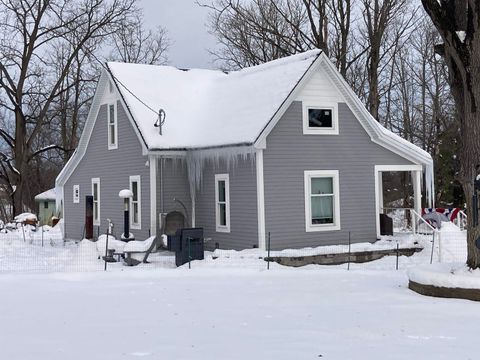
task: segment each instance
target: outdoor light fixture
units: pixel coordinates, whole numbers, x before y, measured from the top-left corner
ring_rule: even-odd
[[[133,234],[130,233],[130,223],[129,208],[130,200],[133,196],[133,192],[132,191],[128,189],[124,189],[119,192],[119,197],[124,199],[124,231],[122,235],[121,234],[121,239],[124,241],[129,241],[134,240]]]

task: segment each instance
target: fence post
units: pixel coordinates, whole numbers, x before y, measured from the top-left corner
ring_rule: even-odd
[[[106,241],[105,253],[104,260],[104,271],[108,270],[107,269],[107,264],[108,248],[108,244],[110,229],[110,220],[108,220],[109,224],[107,228]],[[97,239],[98,241],[98,236]]]
[[[436,233],[438,234],[438,239],[439,255],[439,261],[441,264],[442,260],[442,244],[441,246],[442,240],[441,234],[440,232]]]
[[[271,245],[270,240],[271,239],[270,232],[268,232],[268,236],[267,249],[267,270],[269,270],[270,256],[270,249]]]
[[[396,270],[398,270],[399,266],[399,244],[397,241],[396,252]]]
[[[349,230],[348,243],[348,257],[347,270],[351,269],[350,268],[351,256],[351,233]]]
[[[436,231],[435,230],[431,233],[433,234],[432,239],[432,248],[431,253],[430,264],[434,263],[433,262],[433,257],[435,242],[435,235]]]
[[[188,245],[188,255],[189,269],[191,269],[191,238],[189,237],[187,237]]]
[[[411,218],[412,230],[414,237],[415,240],[417,240],[416,223],[416,217],[414,211],[411,211],[410,209]]]
[[[42,248],[44,245],[44,229],[42,225],[41,227],[41,236]]]

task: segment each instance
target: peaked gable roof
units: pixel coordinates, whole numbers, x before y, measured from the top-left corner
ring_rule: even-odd
[[[269,62],[264,64],[228,73],[212,70],[181,70],[168,66],[159,66],[109,62],[108,67],[120,93],[149,149],[188,149],[246,144],[253,144],[286,99],[321,53],[318,49]],[[157,115],[138,100],[140,99],[154,110],[165,109],[167,119],[162,127],[162,136],[154,125]]]

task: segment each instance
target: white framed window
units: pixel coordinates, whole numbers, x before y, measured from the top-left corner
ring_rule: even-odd
[[[229,174],[215,174],[215,199],[216,215],[216,232],[230,232],[230,206],[229,183]]]
[[[109,103],[107,106],[108,114],[107,118],[108,122],[108,149],[110,150],[119,148],[118,147],[118,137],[117,114],[117,108],[116,103]]]
[[[306,232],[340,230],[340,205],[339,182],[339,170],[313,170],[313,171],[304,171],[305,201]]]
[[[109,81],[109,93],[113,93],[114,92],[114,88],[113,83],[112,81]]]
[[[92,185],[93,207],[93,224],[99,226],[100,224],[100,208],[101,204],[100,199],[100,178],[92,178]]]
[[[141,229],[141,179],[139,175],[134,176],[130,176],[129,180],[130,182],[130,189],[134,195],[130,199],[130,224],[132,229]]]
[[[73,203],[80,203],[80,186],[78,185],[73,185]]]
[[[303,134],[310,135],[339,135],[338,116],[338,103],[316,103],[302,102]]]

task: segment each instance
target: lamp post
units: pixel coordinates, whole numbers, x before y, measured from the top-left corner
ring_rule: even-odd
[[[124,189],[119,192],[119,197],[124,199],[124,231],[122,235],[121,236],[121,240],[129,242],[127,241],[135,240],[133,236],[130,232],[130,225],[129,206],[130,200],[133,196],[133,195],[132,191],[128,189]]]

